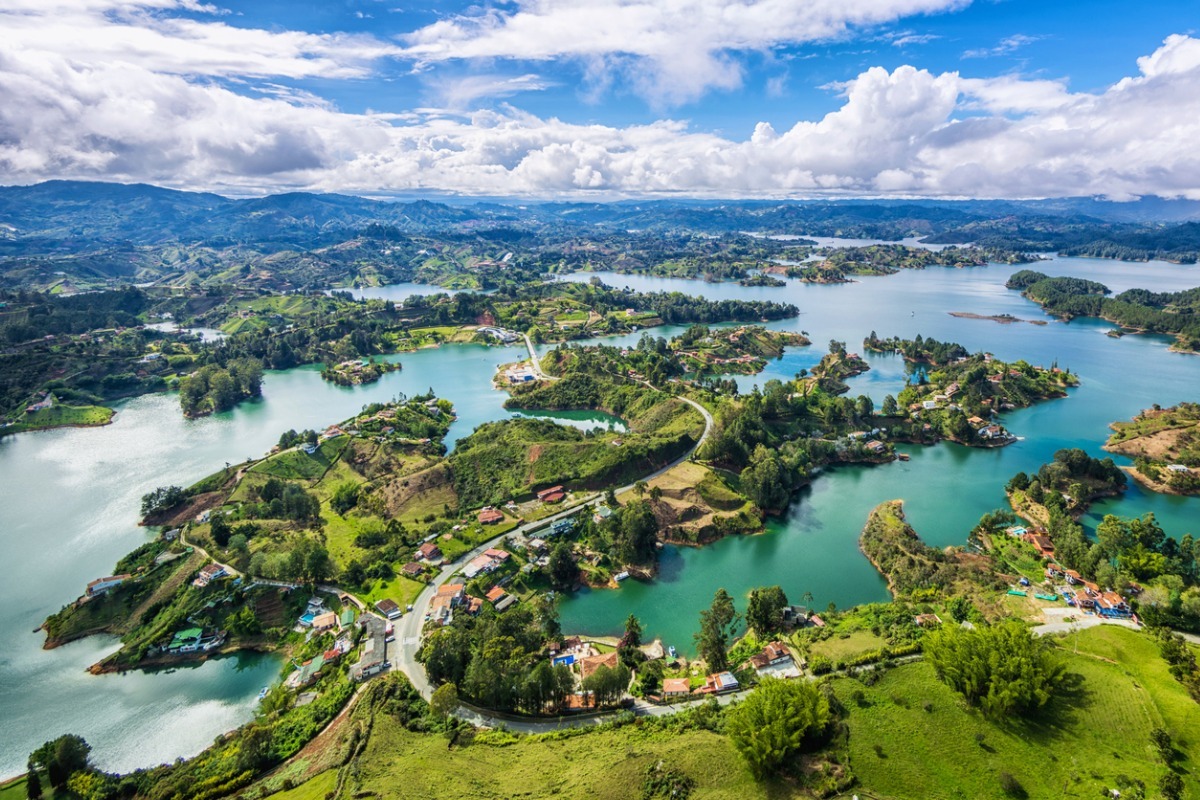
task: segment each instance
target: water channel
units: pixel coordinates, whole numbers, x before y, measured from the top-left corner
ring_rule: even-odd
[[[509,416],[489,382],[496,364],[521,358],[522,349],[458,345],[398,355],[404,368],[367,387],[337,387],[321,381],[318,366],[267,374],[263,399],[205,419],[184,420],[173,395],[145,396],[121,404],[112,426],[24,434],[0,440],[0,532],[12,566],[0,588],[0,723],[5,731],[0,777],[21,772],[30,749],[62,732],[78,732],[94,744],[96,761],[107,770],[127,770],[197,753],[219,734],[251,718],[257,689],[277,678],[281,664],[272,657],[229,658],[166,672],[93,677],[84,669],[118,646],[110,637],[96,637],[46,652],[33,628],[150,535],[135,525],[140,495],[161,484],[189,484],[227,463],[260,455],[287,429],[322,428],[371,402],[430,389],[454,401],[459,414],[448,441],[459,439],[484,422]],[[903,497],[910,522],[931,545],[959,544],[981,514],[1003,504],[1002,484],[1018,470],[1033,471],[1059,448],[1079,446],[1098,456],[1110,421],[1129,417],[1153,403],[1170,404],[1200,396],[1200,358],[1167,352],[1168,339],[1148,336],[1105,337],[1109,324],[1093,320],[1007,325],[949,316],[951,311],[1046,320],[1039,308],[1003,286],[1016,267],[997,265],[965,270],[935,268],[839,285],[790,284],[776,289],[601,273],[606,283],[646,290],[675,290],[714,298],[773,299],[796,303],[802,315],[773,326],[809,332],[814,346],[790,350],[760,375],[738,380],[745,391],[772,378],[787,378],[817,362],[831,338],[845,341],[857,351],[865,334],[937,337],[1008,358],[1071,368],[1083,382],[1070,396],[1007,415],[1005,425],[1024,440],[1001,450],[974,450],[950,444],[910,449],[911,462],[830,471],[798,496],[786,518],[772,521],[764,535],[726,540],[702,549],[666,548],[660,578],[652,583],[625,582],[619,590],[589,591],[563,601],[564,629],[594,634],[615,633],[629,612],[639,615],[648,634],[689,652],[698,613],[723,586],[742,607],[748,589],[778,582],[796,602],[808,591],[817,607],[886,599],[882,582],[857,549],[856,538],[871,507],[884,500]],[[1039,270],[1100,280],[1116,291],[1136,286],[1162,291],[1200,286],[1200,267],[1067,258],[1041,264]],[[1124,498],[1097,505],[1088,521],[1092,526],[1104,513],[1139,514],[1153,510],[1169,534],[1200,533],[1200,500],[1154,495],[1133,487]],[[852,380],[851,395],[869,394],[877,403],[904,386],[905,364],[893,356],[868,356],[873,370]],[[620,424],[599,415],[560,414],[561,421],[582,427]],[[419,291],[411,285],[374,290],[396,299]],[[663,328],[652,333],[669,337],[679,328]],[[639,334],[605,340],[633,343]]]

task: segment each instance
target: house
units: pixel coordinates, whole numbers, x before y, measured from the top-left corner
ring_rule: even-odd
[[[766,645],[763,650],[749,659],[748,663],[758,674],[763,675],[776,673],[795,667],[794,659],[790,651],[784,643],[777,641],[773,641]]]
[[[478,515],[478,521],[482,524],[488,525],[498,523],[504,520],[504,513],[494,508],[488,507],[480,511]]]
[[[1168,470],[1174,473],[1187,473],[1191,471],[1186,465],[1180,464],[1171,464],[1167,466]]]
[[[1107,591],[1094,598],[1096,613],[1102,617],[1113,618],[1129,618],[1132,614],[1131,609],[1122,597],[1115,592]]]
[[[338,626],[338,618],[336,613],[329,611],[314,617],[312,621],[312,629],[316,632],[321,632],[334,629]]]
[[[614,669],[618,666],[619,662],[618,654],[614,651],[606,654],[589,656],[579,659],[580,666],[581,680],[585,680],[593,674],[599,667],[604,666],[610,669]]]
[[[94,597],[102,595],[112,588],[118,586],[133,576],[129,574],[119,575],[99,578],[89,582],[86,587],[86,596],[90,597]]]
[[[215,580],[228,574],[224,566],[216,563],[212,563],[201,569],[197,576],[193,581],[193,585],[200,588],[206,587],[210,583]]]
[[[676,699],[689,697],[691,693],[689,682],[687,678],[668,678],[663,681],[663,695],[666,700]]]
[[[936,400],[926,400],[921,403],[921,407],[925,410],[935,410],[938,406]]]
[[[463,567],[463,575],[470,580],[480,574],[489,574],[501,566],[511,555],[506,551],[490,548]]]
[[[1055,552],[1053,544],[1050,538],[1044,535],[1027,532],[1020,537],[1022,541],[1026,542],[1034,546],[1038,550],[1041,557],[1045,558],[1054,556]]]
[[[928,613],[914,616],[914,623],[919,627],[930,628],[942,624],[942,621],[938,615],[932,613]]]
[[[565,496],[564,486],[558,485],[537,492],[537,499],[544,503],[553,503],[561,501]]]
[[[419,563],[413,562],[409,562],[402,567],[401,571],[404,576],[411,578],[417,578],[423,573],[424,569]]]
[[[866,442],[865,447],[874,454],[881,454],[885,452],[886,446],[881,442],[877,440],[873,440]]]
[[[542,539],[536,538],[529,541],[527,546],[530,551],[534,553],[541,554],[547,550],[547,543]]]
[[[967,421],[972,428],[977,430],[986,426],[987,424],[985,420],[978,416],[970,416]]]
[[[722,693],[735,691],[739,689],[740,685],[735,676],[729,671],[712,674],[708,676],[706,686],[699,691],[709,693]]]
[[[1084,582],[1080,573],[1072,569],[1068,569],[1063,572],[1066,579],[1066,582],[1071,585],[1077,585]]]
[[[1065,574],[1063,571],[1062,567],[1055,563],[1046,564],[1045,575],[1047,578],[1052,580],[1062,578]]]
[[[531,382],[536,379],[536,375],[531,366],[525,365],[517,367],[511,367],[506,371],[505,376],[510,384],[518,384]]]
[[[503,588],[496,586],[487,593],[486,598],[492,604],[496,611],[501,612],[516,602],[517,598],[505,592]]]
[[[430,542],[426,542],[417,548],[416,555],[419,560],[433,561],[442,559],[443,554],[437,544]]]
[[[597,506],[597,510],[593,515],[593,521],[599,523],[612,516],[613,512],[612,509],[605,505]]]
[[[444,584],[438,588],[430,606],[430,618],[442,625],[449,625],[453,620],[453,613],[454,609],[467,605],[469,610],[468,601],[465,592],[465,585],[460,583]]]
[[[385,598],[375,603],[375,608],[389,620],[395,619],[401,616],[402,612],[399,606],[395,601],[388,598]]]
[[[575,520],[572,518],[558,520],[551,525],[548,536],[552,537],[571,533],[575,527]]]

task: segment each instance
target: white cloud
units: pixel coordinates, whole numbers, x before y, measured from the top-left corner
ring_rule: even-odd
[[[502,98],[524,92],[545,90],[555,84],[535,74],[528,74],[513,76],[486,74],[479,74],[453,78],[435,77],[429,82],[439,99],[447,108],[462,111],[473,105],[481,99]]]
[[[1040,40],[1045,37],[1020,34],[1004,37],[996,46],[990,48],[974,49],[964,52],[962,57],[966,59],[975,58],[984,58],[1008,55],[1028,45]]]
[[[372,64],[381,58],[399,55],[401,48],[370,36],[345,34],[316,34],[235,27],[211,18],[197,20],[178,14],[183,11],[211,16],[219,13],[213,6],[184,0],[10,0],[0,6],[0,45],[4,50],[61,54],[77,65],[99,65],[119,62],[161,73],[215,77],[352,78],[368,75]]]
[[[385,114],[352,114],[272,80],[261,80],[258,96],[247,96],[212,78],[237,78],[239,70],[284,77],[313,58],[327,58],[352,71],[358,63],[327,40],[251,31],[244,47],[210,46],[222,30],[200,37],[209,44],[173,60],[147,47],[129,59],[100,57],[94,44],[86,59],[68,48],[28,47],[20,37],[0,37],[0,183],[26,183],[49,178],[109,179],[248,193],[297,188],[374,194],[427,189],[472,194],[560,196],[685,194],[717,196],[909,195],[1014,197],[1082,194],[1200,196],[1200,94],[1200,39],[1175,35],[1138,62],[1139,72],[1098,93],[1072,93],[1061,81],[965,77],[956,72],[937,74],[912,67],[872,68],[838,87],[845,97],[839,108],[817,120],[802,120],[783,130],[761,122],[739,140],[693,130],[677,119],[624,127],[578,124],[528,114],[509,106],[470,114],[425,108]],[[531,73],[514,77],[478,76],[445,92],[466,107],[473,99],[539,88],[544,80]],[[64,15],[112,11],[100,0],[56,0]],[[598,54],[600,81],[614,56]],[[179,9],[171,0],[156,0],[160,8]],[[156,8],[145,0],[139,13]]]
[[[676,103],[694,99],[710,89],[734,89],[742,84],[741,68],[734,54],[765,50],[782,45],[818,41],[845,35],[853,29],[889,22],[908,16],[952,10],[968,5],[969,0],[696,0],[518,0],[512,8],[488,7],[433,23],[405,37],[407,55],[422,65],[466,59],[496,59],[544,60],[564,58],[588,59],[595,69],[595,59],[631,58],[633,65],[618,61],[639,78],[633,83],[640,94],[660,103]]]

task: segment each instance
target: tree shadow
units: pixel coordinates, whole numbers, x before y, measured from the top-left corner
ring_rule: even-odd
[[[1079,713],[1093,702],[1093,693],[1081,674],[1068,672],[1054,694],[1050,702],[1038,713],[1027,718],[1014,717],[1004,722],[1005,726],[1011,728],[1034,741],[1044,745],[1071,735],[1070,731],[1076,729],[1079,722]]]

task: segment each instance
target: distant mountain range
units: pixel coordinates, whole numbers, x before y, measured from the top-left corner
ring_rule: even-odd
[[[498,248],[543,256],[569,242],[571,251],[621,251],[631,235],[726,235],[746,232],[897,240],[912,237],[937,242],[1142,260],[1155,258],[1194,263],[1200,251],[1200,201],[1149,199],[1122,204],[1089,198],[1030,201],[834,200],[809,201],[720,201],[683,199],[600,203],[560,202],[536,203],[393,201],[332,194],[291,193],[246,200],[152,186],[52,180],[32,186],[0,187],[0,285],[46,287],[62,275],[79,285],[135,281],[251,280],[261,268],[300,287],[372,279],[366,273],[375,268],[386,281],[410,274],[417,255],[460,249],[450,262],[460,262],[464,247],[485,260]]]
[[[403,232],[425,232],[499,226],[536,227],[548,224],[600,225],[623,229],[686,229],[716,233],[743,230],[820,235],[846,230],[883,239],[914,235],[944,235],[1004,219],[1041,220],[1048,224],[1157,226],[1200,219],[1200,202],[1149,198],[1124,204],[1087,198],[1029,201],[911,201],[883,200],[797,201],[703,201],[667,200],[596,203],[449,204],[429,201],[395,202],[332,194],[290,193],[251,199],[233,199],[214,194],[179,191],[149,185],[70,181],[51,181],[29,186],[0,187],[0,235],[7,239],[63,239],[158,244],[170,241],[219,245],[246,242],[323,243],[373,222],[396,227]]]

